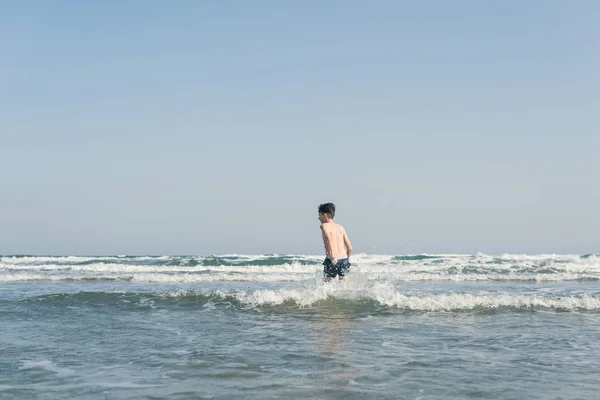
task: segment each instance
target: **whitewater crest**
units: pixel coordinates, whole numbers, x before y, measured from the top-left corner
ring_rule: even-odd
[[[76,281],[97,280],[160,283],[245,282],[292,282],[309,281],[322,273],[322,256],[310,255],[222,255],[216,256],[118,256],[95,257],[0,256],[0,282],[31,281]],[[542,282],[581,281],[600,281],[600,257],[596,255],[515,255],[505,254],[496,256],[477,253],[473,255],[443,254],[439,255],[382,255],[360,254],[353,256],[351,275],[360,280],[403,282],[430,281],[466,282],[489,281]]]
[[[293,288],[268,288],[240,290],[199,290],[181,289],[163,292],[130,292],[126,291],[58,293],[27,298],[22,302],[34,302],[39,305],[70,307],[121,307],[130,308],[149,307],[153,308],[188,307],[193,310],[224,308],[236,308],[242,310],[269,310],[318,309],[330,311],[373,312],[384,310],[418,311],[423,312],[432,311],[443,312],[513,310],[530,311],[548,310],[561,311],[600,311],[600,297],[588,294],[572,295],[557,295],[551,291],[533,294],[483,291],[471,292],[448,292],[434,293],[415,290],[404,290],[390,283],[363,283],[343,282],[325,283],[317,282],[305,286]]]
[[[437,294],[417,292],[403,292],[390,283],[378,283],[369,287],[349,285],[345,282],[340,283],[320,285],[315,288],[282,289],[262,289],[251,291],[229,292],[219,292],[214,294],[219,298],[234,298],[242,304],[257,307],[270,306],[291,305],[299,307],[311,307],[320,305],[337,304],[376,306],[381,306],[414,311],[450,311],[473,310],[512,309],[544,309],[567,310],[600,310],[600,298],[591,296],[548,296],[506,293],[502,292],[454,293],[443,293]]]

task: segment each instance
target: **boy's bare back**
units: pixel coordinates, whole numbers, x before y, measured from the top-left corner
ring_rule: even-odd
[[[327,257],[329,257],[334,264],[337,262],[337,259],[348,258],[350,257],[351,249],[351,245],[347,235],[343,226],[338,224],[333,221],[329,221],[321,224],[322,235]]]

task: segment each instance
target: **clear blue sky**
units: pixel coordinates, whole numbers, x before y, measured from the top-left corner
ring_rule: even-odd
[[[125,254],[322,253],[316,210],[319,203],[331,201],[338,205],[337,221],[346,226],[357,252],[374,253],[539,253],[599,253],[600,238],[600,2],[595,0],[421,1],[46,1],[5,0],[0,3],[0,254]]]

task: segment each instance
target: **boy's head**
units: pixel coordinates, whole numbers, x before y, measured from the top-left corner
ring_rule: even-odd
[[[333,219],[335,215],[335,204],[331,203],[324,203],[319,206],[318,210],[320,222],[324,222],[322,218],[322,217],[327,216],[327,219]]]

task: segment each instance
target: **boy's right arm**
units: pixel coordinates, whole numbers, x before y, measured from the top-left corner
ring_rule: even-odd
[[[350,241],[344,229],[344,234],[343,238],[346,249],[347,258],[349,259],[352,252],[352,246]]]

